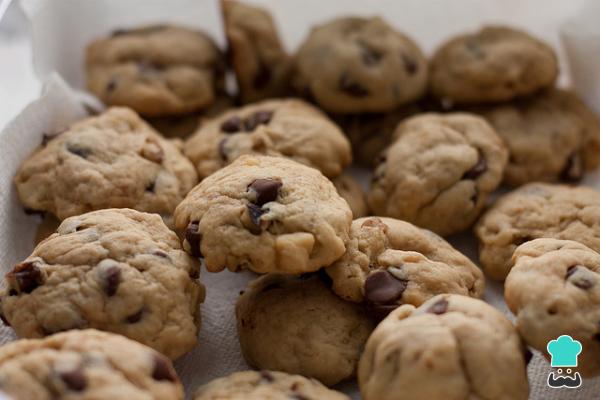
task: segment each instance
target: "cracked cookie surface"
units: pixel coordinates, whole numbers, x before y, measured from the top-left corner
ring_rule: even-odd
[[[381,156],[379,165],[375,169],[371,190],[368,196],[368,204],[374,214],[402,219],[442,235],[448,235],[469,228],[474,222],[485,205],[487,198],[501,183],[503,171],[507,161],[508,153],[502,141],[491,126],[481,117],[464,113],[442,114],[426,114],[410,118],[398,126],[393,143]]]
[[[191,162],[184,156],[176,143],[163,138],[131,110],[124,108],[112,108],[98,116],[88,118],[76,123],[64,132],[56,134],[42,144],[20,167],[14,180],[21,201],[26,209],[49,212],[62,219],[94,210],[108,208],[132,208],[140,211],[157,213],[165,217],[173,213],[176,206],[197,182],[197,175]]]
[[[170,360],[152,349],[121,336],[91,329],[82,331],[76,330],[53,335],[43,339],[18,340],[0,347],[0,388],[16,400],[60,400],[65,399],[82,400],[86,399],[103,400],[183,400],[184,392]]]
[[[314,271],[333,262],[343,255],[353,214],[347,203],[338,194],[333,184],[317,170],[285,158],[245,155],[205,179],[193,189],[177,208],[174,215],[176,228],[185,232],[184,247],[187,252],[195,256],[203,256],[208,271],[217,272],[227,268],[233,271],[246,267],[258,273],[275,272],[295,274]]]
[[[418,306],[433,296],[443,293],[452,293],[478,297],[483,296],[484,284],[483,274],[469,259],[436,234],[403,221],[381,217],[369,217],[354,220],[351,227],[350,236],[345,255],[325,270],[333,281],[333,290],[344,299],[355,302],[365,302],[375,317],[382,317],[401,304],[412,304]]]
[[[64,220],[55,233],[38,245],[30,256],[5,276],[6,287],[0,294],[2,316],[13,328],[19,337],[35,338],[70,329],[93,328],[118,333],[145,344],[174,359],[191,349],[196,344],[200,318],[199,304],[204,298],[204,287],[198,280],[200,264],[182,250],[176,234],[167,228],[158,215],[143,213],[128,209],[109,209],[92,212]]]
[[[329,386],[354,377],[360,355],[367,339],[374,327],[374,323],[367,315],[362,306],[345,301],[334,294],[324,280],[316,274],[298,277],[269,274],[252,281],[239,299],[236,306],[237,329],[244,358],[252,366],[262,369],[275,370],[298,374],[316,379]]]
[[[113,32],[111,36],[94,41],[86,48],[86,68],[88,89],[106,104],[127,106],[146,116],[153,116],[183,114],[196,111],[208,106],[215,100],[217,93],[223,89],[224,63],[223,56],[212,40],[202,32],[182,27],[162,25],[155,25],[128,30],[120,30]]]
[[[243,154],[255,154],[286,157],[301,163],[319,169],[325,176],[336,177],[351,161],[351,150],[349,142],[340,130],[328,117],[315,107],[303,101],[294,99],[264,101],[228,111],[213,119],[202,124],[198,130],[185,144],[185,154],[194,164],[201,178],[205,178],[217,170],[229,164]]]
[[[417,399],[440,400],[483,399],[489,400],[528,399],[528,390],[525,350],[514,326],[500,311],[482,301],[459,295],[438,295],[416,309],[411,305],[401,306],[380,323],[369,339],[359,365],[358,377],[362,398],[366,400],[382,400]]]

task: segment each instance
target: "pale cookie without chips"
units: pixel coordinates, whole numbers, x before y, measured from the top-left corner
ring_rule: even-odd
[[[502,26],[487,26],[477,32],[460,35],[443,44],[435,53],[430,62],[430,89],[432,94],[438,98],[456,103],[481,103],[507,101],[517,97],[531,94],[539,90],[553,85],[558,75],[558,62],[556,54],[550,46],[522,31]]]
[[[568,335],[581,343],[583,351],[579,355],[576,370],[586,376],[600,375],[600,254],[586,246],[574,241],[541,238],[528,242],[518,247],[512,257],[512,268],[505,282],[505,302],[517,317],[517,326],[521,335],[528,344],[550,358],[547,348],[548,343],[562,335]]]
[[[5,276],[5,289],[0,292],[0,304],[2,317],[15,331],[19,337],[36,338],[71,329],[93,328],[121,334],[152,347],[174,360],[196,345],[200,319],[199,303],[204,300],[204,286],[197,281],[200,269],[199,262],[184,252],[175,233],[168,229],[158,215],[143,213],[128,209],[107,209],[65,219],[55,233],[38,245],[30,256]]]
[[[26,209],[53,213],[61,220],[68,217],[99,209],[110,208],[131,208],[141,211],[156,213],[166,217],[172,213],[177,205],[197,182],[197,175],[192,164],[182,153],[177,143],[164,139],[134,112],[126,108],[111,108],[101,115],[88,118],[76,123],[63,132],[44,138],[42,145],[21,165],[14,180],[21,201]]]
[[[351,150],[349,142],[337,126],[325,115],[315,107],[301,100],[291,99],[264,101],[228,111],[213,119],[202,124],[198,130],[185,144],[185,154],[194,164],[202,180],[217,170],[229,164],[243,154],[255,154],[286,157],[318,169],[329,177],[334,177],[342,173],[343,169],[351,162]]]
[[[82,400],[86,399],[101,400],[182,400],[184,396],[183,388],[170,361],[165,357],[152,349],[121,336],[92,330],[76,330],[53,335],[43,339],[18,340],[0,347],[0,389],[16,400]]]
[[[273,274],[269,274],[252,281],[239,299],[236,306],[237,329],[243,355],[249,365],[261,369],[276,370],[314,378],[329,386],[354,377],[359,359],[367,339],[374,327],[374,323],[367,315],[362,306],[345,301],[333,293],[324,279],[316,274],[298,277]]]
[[[440,400],[508,400],[527,399],[529,390],[526,369],[525,349],[514,326],[500,311],[480,300],[458,295],[438,295],[416,309],[411,305],[404,305],[393,312],[379,324],[369,339],[360,361],[358,374],[360,391],[364,400],[403,400],[407,399]]]
[[[296,54],[293,84],[296,90],[314,101],[327,111],[337,113],[386,112],[418,99],[425,94],[427,81],[427,62],[418,46],[407,36],[397,31],[381,18],[341,17],[329,21],[312,29],[309,35]]]
[[[347,396],[339,392],[327,388],[314,379],[309,379],[299,375],[292,375],[281,372],[269,371],[245,371],[232,374],[226,377],[216,379],[201,387],[194,396],[194,400],[350,400]]]
[[[600,251],[600,192],[588,187],[574,187],[563,185],[532,183],[523,186],[499,198],[481,217],[474,230],[479,242],[479,257],[485,273],[495,280],[504,280],[512,267],[510,261],[514,251],[520,244],[542,237],[578,241],[596,251]]]
[[[382,317],[401,304],[412,304],[418,306],[433,296],[443,293],[452,293],[478,297],[483,296],[484,284],[483,274],[469,259],[436,234],[403,221],[381,217],[367,217],[353,221],[346,252],[342,258],[325,269],[333,281],[333,290],[341,297],[352,302],[366,302],[374,317]]]
[[[446,114],[425,114],[410,118],[399,125],[395,133],[392,145],[382,153],[379,164],[376,168],[368,198],[368,204],[374,214],[402,219],[445,236],[467,229],[474,223],[485,205],[488,197],[500,184],[508,157],[508,153],[502,141],[491,126],[481,117],[464,113]]]
[[[117,30],[109,37],[99,39],[89,44],[86,50],[86,69],[88,89],[106,104],[127,106],[146,116],[158,116],[182,114],[197,111],[210,105],[224,87],[224,60],[220,51],[209,37],[202,32],[182,27],[162,25],[155,25],[128,30]]]
[[[203,257],[208,271],[217,272],[227,268],[233,271],[246,267],[258,273],[275,272],[295,274],[314,271],[335,261],[343,255],[353,214],[347,203],[338,194],[333,184],[317,170],[285,158],[247,155],[240,157],[230,165],[216,172],[204,180],[192,190],[175,211],[175,224],[178,229],[185,232],[184,248],[190,254]]]

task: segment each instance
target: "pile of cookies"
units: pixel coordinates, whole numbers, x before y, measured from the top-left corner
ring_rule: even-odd
[[[600,164],[600,121],[574,93],[554,87],[559,68],[553,48],[524,32],[506,27],[490,27],[449,39],[428,60],[415,42],[380,18],[341,17],[316,26],[293,55],[284,48],[269,12],[240,1],[221,1],[228,47],[226,56],[205,33],[184,27],[155,25],[117,31],[88,45],[86,63],[88,89],[110,107],[61,131],[44,134],[39,148],[22,163],[14,181],[25,211],[44,215],[34,252],[6,274],[0,297],[0,317],[22,339],[0,348],[0,389],[15,399],[184,399],[184,390],[171,363],[197,345],[205,289],[200,280],[201,263],[208,272],[251,270],[258,275],[240,295],[236,305],[237,330],[243,357],[256,371],[239,372],[194,389],[194,399],[348,399],[329,387],[356,377],[364,400],[429,399],[528,399],[528,346],[545,354],[547,342],[566,333],[584,344],[578,371],[585,376],[600,375],[600,191],[571,185]],[[485,276],[505,283],[505,299],[516,316],[516,324],[483,300]],[[472,230],[479,241],[481,269],[442,237]],[[353,159],[373,172],[368,194],[347,170]],[[238,85],[234,96],[226,83],[232,73]]]

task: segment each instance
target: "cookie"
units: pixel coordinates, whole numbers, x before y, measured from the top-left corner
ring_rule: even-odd
[[[426,399],[431,400],[464,399],[486,399],[490,400],[517,399],[528,400],[528,385],[524,348],[514,326],[500,311],[482,301],[459,295],[438,295],[417,308],[411,305],[404,305],[393,312],[379,324],[369,339],[359,365],[358,375],[360,391],[364,400]]]
[[[479,242],[479,257],[485,273],[495,280],[504,280],[511,269],[510,259],[515,249],[521,244],[541,237],[578,241],[596,251],[600,251],[600,193],[592,188],[540,183],[532,183],[523,186],[499,198],[479,220],[474,230]]]
[[[194,164],[202,180],[217,170],[229,164],[243,154],[257,154],[273,156],[284,156],[318,169],[330,178],[340,174],[351,161],[351,150],[349,142],[337,126],[316,108],[305,102],[294,99],[268,100],[229,111],[212,120],[203,123],[199,129],[185,144],[185,154]]]
[[[196,111],[211,105],[224,85],[224,58],[212,39],[202,32],[182,27],[162,25],[154,25],[128,30],[114,31],[110,37],[100,38],[89,44],[86,50],[86,76],[88,89],[106,104],[127,106],[146,116],[159,116],[184,114]]]
[[[314,379],[308,379],[299,375],[292,375],[281,372],[267,371],[244,371],[234,373],[226,377],[216,379],[203,386],[196,392],[194,400],[289,400],[295,399],[302,400],[351,400],[347,396],[341,393],[327,388]]]
[[[464,113],[424,114],[405,120],[396,130],[394,142],[382,155],[376,168],[368,198],[368,204],[374,214],[402,219],[445,236],[467,229],[473,224],[485,205],[488,196],[500,185],[508,156],[505,146],[494,130],[483,118]]]
[[[531,94],[541,89],[553,86],[558,74],[558,61],[554,50],[547,44],[522,31],[502,26],[487,26],[477,32],[460,35],[443,44],[435,53],[430,61],[430,91],[435,97],[454,103],[484,103],[506,101],[522,96]]]
[[[512,267],[505,283],[505,297],[507,305],[517,317],[517,326],[521,335],[528,344],[550,358],[547,349],[548,343],[562,335],[568,335],[580,342],[584,350],[579,354],[577,371],[586,376],[600,375],[600,344],[598,343],[600,314],[600,254],[586,246],[576,241],[541,238],[526,243],[518,247],[514,252],[511,263]]]
[[[332,181],[339,195],[346,200],[353,214],[353,218],[358,218],[363,217],[369,214],[368,208],[366,202],[366,196],[360,184],[354,176],[349,173],[344,173],[341,175],[332,179]]]
[[[294,74],[292,81],[296,90],[316,102],[322,109],[335,113],[386,112],[418,99],[425,93],[428,73],[426,60],[417,45],[407,36],[397,31],[380,18],[343,17],[334,19],[313,28],[296,55]]]
[[[402,304],[412,304],[418,306],[430,298],[441,293],[452,293],[478,297],[483,295],[484,279],[480,270],[465,256],[436,234],[403,221],[381,217],[369,217],[354,220],[351,227],[347,250],[342,258],[325,269],[333,281],[333,290],[342,298],[350,301],[367,303],[371,313],[376,317],[384,316],[392,310]]]
[[[0,389],[16,400],[49,399],[83,399],[106,400],[122,399],[135,400],[182,400],[184,396],[183,388],[170,361],[166,357],[147,347],[121,336],[89,329],[81,331],[75,330],[50,336],[43,339],[21,340],[4,345],[0,349]]]
[[[76,123],[65,131],[49,137],[45,136],[42,144],[20,167],[14,179],[20,200],[27,209],[52,213],[61,220],[90,211],[107,208],[131,208],[141,211],[157,213],[165,216],[171,214],[185,195],[197,182],[197,175],[193,166],[183,154],[177,143],[165,139],[156,132],[134,112],[125,108],[111,108],[99,116],[91,117]]]
[[[581,179],[585,170],[596,168],[600,162],[600,121],[573,92],[558,89],[543,92],[536,96],[496,106],[479,107],[473,110],[485,117],[503,139],[509,149],[510,157],[505,172],[504,183],[515,186],[537,181],[553,182],[560,181],[575,182]]]
[[[229,61],[235,73],[240,98],[243,103],[249,103],[270,98],[287,96],[290,91],[289,84],[292,62],[279,37],[275,23],[269,12],[265,9],[234,0],[221,0],[221,5],[224,27],[228,45],[228,55]]]
[[[174,359],[188,351],[196,344],[200,318],[199,304],[204,298],[204,287],[197,279],[199,275],[199,262],[182,251],[177,235],[166,227],[159,216],[126,209],[107,209],[69,218],[63,221],[56,232],[37,246],[32,254],[5,276],[5,288],[0,291],[0,309],[4,321],[14,329],[18,337],[37,338],[65,330],[92,328],[121,334],[149,346]]]
[[[361,306],[343,300],[334,294],[323,280],[316,274],[298,277],[273,274],[268,274],[253,281],[239,299],[236,306],[237,329],[243,355],[249,365],[262,369],[276,370],[314,378],[329,386],[354,377],[359,359],[366,341],[374,327],[372,320],[368,317]]]
[[[245,155],[205,179],[193,189],[177,208],[174,215],[176,228],[185,232],[184,247],[187,252],[195,256],[203,256],[208,271],[217,272],[226,268],[235,271],[245,267],[259,273],[274,272],[295,274],[314,271],[335,261],[343,255],[353,214],[347,203],[337,193],[333,184],[317,170],[285,158]]]

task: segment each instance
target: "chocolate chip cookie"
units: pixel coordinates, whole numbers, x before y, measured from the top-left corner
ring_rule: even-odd
[[[239,299],[236,306],[237,328],[243,355],[249,365],[259,368],[282,371],[314,378],[329,386],[354,377],[359,359],[366,340],[375,326],[360,305],[344,301],[332,292],[326,282],[316,274],[307,276],[295,277],[273,274],[268,274],[253,281]]]
[[[210,37],[202,32],[183,27],[160,25],[154,25],[128,30],[117,30],[109,37],[99,39],[90,44],[86,50],[86,68],[88,89],[108,105],[118,105],[127,106],[146,116],[154,116],[183,114],[199,110],[210,105],[223,88],[224,83],[224,58]]]
[[[600,337],[598,321],[600,321],[600,254],[586,246],[574,241],[541,238],[525,243],[516,249],[511,262],[512,268],[505,282],[505,302],[517,317],[517,327],[525,341],[548,357],[547,344],[562,335],[569,335],[582,344],[584,351],[579,355],[577,371],[587,376],[598,375],[600,371],[600,345],[597,341]]]
[[[314,101],[327,111],[337,113],[385,112],[418,99],[425,93],[428,73],[426,61],[420,49],[410,38],[394,29],[381,18],[343,17],[334,19],[321,25],[314,27],[296,54],[295,70],[293,84],[296,90]]]
[[[7,324],[13,327],[19,337],[36,338],[71,329],[93,328],[118,333],[152,347],[174,360],[196,345],[200,316],[199,304],[204,298],[204,287],[197,279],[199,275],[199,262],[182,251],[177,235],[167,228],[158,215],[143,213],[128,209],[109,209],[92,212],[64,220],[56,232],[37,246],[29,257],[17,265],[5,277],[5,287],[0,293],[0,311]]]
[[[338,176],[351,161],[351,151],[350,144],[338,127],[319,110],[306,102],[294,99],[282,100],[269,100],[234,109],[202,124],[198,131],[185,144],[185,154],[195,165],[201,179],[230,163],[243,154],[259,154],[273,156],[283,156],[318,169],[328,177]]]
[[[453,293],[479,297],[483,296],[484,284],[483,274],[470,260],[455,249],[443,239],[432,232],[417,227],[407,222],[383,217],[367,217],[353,221],[346,253],[342,258],[326,269],[327,274],[333,279],[333,290],[344,299],[355,302],[365,302],[375,317],[382,317],[401,304],[412,304],[418,306],[428,299],[440,293]]]
[[[203,256],[208,271],[217,272],[227,268],[233,271],[246,267],[258,273],[275,272],[296,274],[313,271],[330,264],[343,255],[353,214],[347,203],[338,194],[333,184],[317,170],[282,157],[252,156],[244,155],[229,165],[211,175],[194,188],[177,208],[175,212],[175,224],[178,229],[185,232],[184,247],[187,252],[195,256]]]
[[[523,186],[499,198],[480,219],[474,229],[479,241],[479,258],[486,274],[497,280],[505,279],[511,268],[510,260],[516,247],[521,244],[541,237],[578,241],[596,251],[600,251],[600,193],[592,188],[538,183],[532,183]]]
[[[581,179],[585,171],[597,167],[600,162],[600,121],[573,92],[557,89],[542,92],[536,96],[501,105],[476,108],[474,111],[485,117],[504,140],[509,149],[510,157],[505,172],[504,182],[514,186],[536,181],[544,181],[548,182],[559,181],[575,182]]]
[[[197,182],[197,175],[193,166],[183,154],[177,143],[164,139],[134,112],[126,108],[111,108],[99,116],[91,117],[74,124],[68,130],[44,138],[42,145],[21,165],[14,180],[16,185],[19,197],[25,208],[55,214],[60,220],[94,210],[108,208],[131,208],[141,211],[158,213],[164,216],[170,215],[185,195]]]
[[[228,376],[214,380],[203,386],[196,392],[194,400],[280,400],[288,399],[307,400],[350,400],[347,396],[339,392],[327,388],[314,379],[308,379],[299,375],[292,375],[281,372],[267,371],[244,371],[232,374]]]
[[[375,215],[382,215],[402,219],[442,235],[447,235],[467,229],[473,224],[484,206],[489,195],[500,185],[508,153],[502,141],[491,126],[482,118],[466,113],[446,114],[424,114],[408,119],[397,128],[394,142],[381,156],[375,171],[368,199],[369,206]]]
[[[443,44],[435,53],[430,62],[430,92],[437,98],[456,103],[483,103],[505,101],[518,97],[531,94],[539,90],[553,85],[558,75],[558,61],[554,50],[547,44],[522,31],[502,26],[488,26],[477,32],[460,35]]]
[[[366,202],[366,196],[360,184],[354,176],[347,172],[331,180],[339,195],[346,200],[352,211],[354,218],[358,218],[363,217],[369,214],[368,208]]]
[[[368,340],[365,351],[360,361],[358,375],[363,400],[389,400],[412,399],[443,400],[454,399],[486,399],[491,400],[514,399],[528,399],[528,386],[524,348],[514,326],[502,313],[483,301],[459,295],[438,295],[417,308],[411,305],[401,306],[380,323]]]
[[[182,400],[184,396],[183,388],[170,361],[165,357],[152,349],[121,336],[89,329],[81,331],[77,330],[53,335],[43,339],[21,340],[7,344],[0,348],[0,389],[16,400],[51,399],[61,400],[74,399],[112,400],[117,399],[140,400]]]
[[[235,72],[240,97],[243,104],[276,97],[282,97],[289,94],[289,82],[292,63],[279,37],[275,23],[269,12],[265,9],[234,0],[221,0],[221,7],[223,16],[225,32],[228,43],[228,53],[229,61]]]

